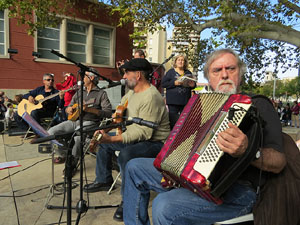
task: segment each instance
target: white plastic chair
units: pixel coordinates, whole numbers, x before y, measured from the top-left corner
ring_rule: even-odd
[[[251,214],[248,214],[238,217],[228,220],[220,222],[217,222],[213,224],[215,225],[230,224],[234,224],[241,223],[249,221],[253,221],[254,219],[252,212]]]

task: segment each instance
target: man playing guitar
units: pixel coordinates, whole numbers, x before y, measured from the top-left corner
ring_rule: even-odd
[[[36,89],[30,91],[27,94],[23,95],[23,102],[27,99],[29,103],[33,104],[37,103],[35,97],[39,96],[43,96],[45,98],[54,95],[54,96],[43,103],[43,107],[34,110],[29,113],[39,124],[41,120],[41,118],[49,117],[53,117],[54,114],[58,106],[62,108],[64,105],[64,99],[63,101],[64,93],[60,92],[53,87],[54,81],[54,74],[48,73],[47,73],[43,75],[43,83],[44,85],[36,88]],[[17,123],[20,128],[27,129],[28,125],[23,121],[22,122],[21,117],[22,115],[19,115],[17,119],[16,118]],[[28,111],[27,110],[26,107],[25,105],[24,112]]]
[[[100,123],[103,118],[110,118],[112,113],[112,107],[107,95],[107,93],[103,90],[98,88],[97,86],[99,79],[98,72],[94,69],[90,67],[90,71],[95,71],[93,72],[86,72],[84,78],[83,103],[83,130],[89,130],[98,127]],[[56,135],[73,132],[80,128],[80,122],[77,116],[76,119],[70,119],[50,128],[47,132],[51,135]],[[72,163],[72,175],[75,175],[76,171],[76,166],[80,156],[80,136],[78,135],[74,137],[74,144],[72,148],[72,154],[73,158]],[[75,105],[80,105],[80,90],[78,90],[73,97],[69,105],[66,109],[66,113],[69,115],[68,118],[70,117],[74,118],[73,114],[77,111],[80,110],[80,106],[76,107],[72,107]],[[55,152],[60,156],[54,160],[55,163],[61,163],[65,161],[66,156],[67,152],[66,149],[60,148]]]

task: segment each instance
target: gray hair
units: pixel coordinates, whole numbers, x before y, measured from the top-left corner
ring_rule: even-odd
[[[89,70],[87,73],[88,76],[93,76],[94,78],[93,82],[96,84],[98,84],[99,80],[99,76],[96,74],[100,74],[99,73],[95,68],[89,67],[90,72]]]
[[[43,80],[45,80],[47,76],[48,78],[49,76],[53,78],[54,78],[54,74],[52,73],[45,73],[43,76]]]
[[[240,58],[238,54],[233,50],[228,48],[224,49],[222,49],[214,51],[214,52],[207,56],[206,60],[205,61],[204,72],[204,76],[208,81],[209,79],[209,68],[212,63],[218,58],[222,55],[228,53],[232,54],[237,59],[239,70],[239,76],[240,80],[242,80],[242,76],[246,73],[247,70],[246,65]]]

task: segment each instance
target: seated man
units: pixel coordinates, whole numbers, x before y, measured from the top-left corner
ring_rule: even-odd
[[[57,90],[53,87],[54,81],[54,74],[48,73],[43,75],[43,83],[44,85],[37,88],[24,95],[23,96],[23,100],[19,103],[18,108],[18,116],[16,113],[15,120],[19,127],[25,129],[28,127],[26,123],[20,119],[25,111],[29,114],[39,123],[41,122],[41,118],[49,117],[53,117],[56,111],[57,107],[63,107],[64,103],[63,96],[64,98],[64,93]],[[50,98],[42,103],[42,108],[38,107],[40,106],[35,104],[38,102],[34,99],[38,96],[42,99],[47,97]],[[55,94],[59,92],[56,96]]]
[[[128,162],[125,172],[124,209],[124,222],[129,225],[138,224],[150,224],[148,213],[148,206],[150,194],[150,189],[159,193],[153,201],[152,206],[152,214],[153,224],[158,225],[175,224],[182,225],[186,224],[211,225],[218,221],[222,221],[246,214],[251,212],[256,200],[256,188],[264,184],[267,172],[278,173],[285,167],[286,161],[283,151],[282,142],[281,125],[278,116],[273,107],[265,98],[255,98],[253,101],[265,123],[263,134],[263,147],[261,150],[261,157],[255,159],[245,171],[238,179],[223,195],[223,203],[219,205],[204,199],[187,189],[183,188],[166,189],[161,186],[162,175],[153,165],[154,159],[134,159]],[[239,92],[239,86],[243,75],[246,71],[246,67],[237,54],[230,49],[222,49],[214,52],[207,58],[204,70],[204,76],[208,79],[210,87],[215,91],[230,94]],[[243,155],[248,145],[248,137],[236,126],[230,123],[225,131],[219,133],[216,142],[220,149],[226,153],[234,157],[239,157]],[[260,170],[265,171],[260,180]]]
[[[109,136],[103,130],[95,132],[102,132],[101,144],[97,153],[96,170],[96,177],[95,182],[84,186],[84,192],[108,191],[113,181],[111,160],[115,151],[119,151],[118,159],[122,180],[121,194],[123,193],[124,183],[124,171],[126,163],[132,158],[145,157],[155,157],[160,150],[170,131],[168,113],[162,97],[156,88],[149,83],[148,76],[152,70],[152,65],[145,59],[137,58],[125,63],[121,68],[125,70],[123,78],[127,79],[127,87],[131,90],[121,99],[121,104],[128,102],[126,113],[126,117],[138,117],[148,121],[156,122],[159,125],[157,129],[153,129],[148,127],[137,124],[133,124],[127,127],[127,131],[115,136]],[[114,220],[123,221],[123,213],[122,202],[114,215]]]
[[[90,72],[86,72],[83,82],[84,82],[83,99],[84,103],[83,110],[83,130],[93,129],[99,126],[100,122],[103,118],[111,117],[112,107],[106,92],[98,88],[97,85],[100,78],[94,73]],[[57,135],[72,132],[79,129],[80,125],[79,116],[77,119],[74,114],[74,112],[80,110],[79,106],[78,108],[72,107],[74,104],[79,103],[81,98],[80,90],[78,90],[73,97],[69,105],[66,109],[66,113],[73,116],[74,119],[65,121],[49,129],[48,132],[51,135]],[[72,149],[73,161],[73,176],[76,171],[76,165],[79,159],[80,155],[80,135],[74,137],[74,144]],[[58,149],[58,153],[61,156],[57,158],[55,160],[56,163],[61,163],[65,161],[66,155],[66,151],[62,149]],[[90,69],[95,71],[97,73],[96,69]]]

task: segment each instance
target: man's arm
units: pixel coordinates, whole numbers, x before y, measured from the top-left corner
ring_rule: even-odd
[[[248,146],[248,139],[246,135],[236,126],[230,123],[229,124],[229,128],[222,132],[220,132],[216,141],[221,150],[229,154],[234,157],[239,157],[243,155],[246,150]],[[276,173],[278,173],[285,167],[286,163],[285,155],[271,148],[263,148],[261,151],[261,157],[251,163],[254,166],[265,171]]]
[[[255,166],[256,167],[265,171],[276,173],[278,173],[282,171],[286,164],[286,158],[284,154],[277,151],[271,148],[263,148],[260,153],[260,158],[252,162],[251,165]]]

